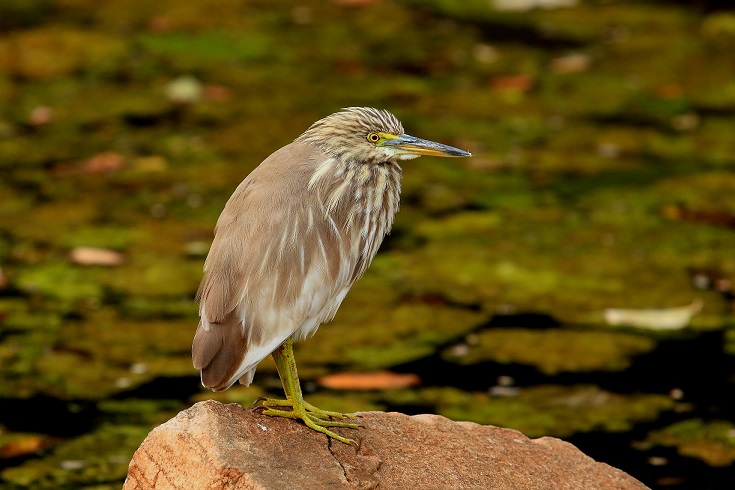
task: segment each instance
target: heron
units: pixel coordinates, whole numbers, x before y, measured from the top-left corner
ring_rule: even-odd
[[[318,120],[292,142],[271,154],[242,181],[227,202],[217,222],[213,241],[204,264],[204,275],[197,293],[200,320],[192,343],[193,366],[200,371],[202,385],[216,391],[226,390],[236,382],[250,386],[259,363],[272,354],[286,399],[259,398],[264,415],[301,420],[307,426],[345,444],[355,442],[330,430],[336,427],[358,428],[353,415],[319,409],[303,399],[292,345],[313,335],[321,324],[332,320],[350,288],[366,271],[386,235],[390,232],[399,204],[402,170],[398,162],[426,155],[445,157],[472,156],[468,151],[405,134],[401,122],[387,110],[364,107],[349,107]]]

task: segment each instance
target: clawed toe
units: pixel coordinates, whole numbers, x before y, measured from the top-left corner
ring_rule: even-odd
[[[259,405],[259,403],[264,402],[268,400],[268,398],[264,396],[262,396],[257,398],[252,402],[251,406],[254,407],[264,408],[266,406],[264,405]]]
[[[305,402],[294,404],[291,400],[269,399],[261,397],[254,402],[253,409],[259,411],[263,414],[268,416],[289,418],[302,420],[304,424],[313,429],[323,433],[329,437],[348,444],[355,444],[355,441],[341,436],[326,428],[328,427],[338,427],[345,428],[356,429],[360,426],[355,423],[343,422],[335,419],[352,419],[357,418],[353,415],[323,410]],[[281,408],[290,406],[290,410]]]

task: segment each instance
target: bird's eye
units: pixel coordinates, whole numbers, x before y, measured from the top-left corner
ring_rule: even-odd
[[[373,143],[377,143],[380,139],[380,138],[379,134],[375,133],[369,133],[367,137],[368,140]]]

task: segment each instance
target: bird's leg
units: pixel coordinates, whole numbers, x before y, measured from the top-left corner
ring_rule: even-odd
[[[327,429],[327,427],[339,427],[358,428],[358,424],[334,421],[330,418],[355,418],[351,415],[322,410],[304,401],[297,372],[293,348],[293,341],[290,337],[272,354],[286,395],[286,400],[264,399],[262,405],[265,409],[263,413],[270,416],[277,416],[295,419],[300,419],[309,427],[339,441],[349,444],[355,441],[343,437]],[[293,407],[290,411],[272,407]]]

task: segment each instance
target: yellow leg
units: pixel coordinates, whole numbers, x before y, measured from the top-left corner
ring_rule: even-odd
[[[262,404],[265,409],[263,413],[270,416],[276,416],[302,420],[307,426],[332,438],[348,444],[354,443],[354,441],[341,436],[327,429],[327,427],[339,427],[358,428],[358,424],[336,421],[331,418],[355,418],[354,415],[322,410],[304,401],[297,372],[293,348],[293,341],[290,337],[272,354],[286,395],[286,400],[270,399],[263,399]],[[293,410],[282,410],[274,407],[291,407]]]

